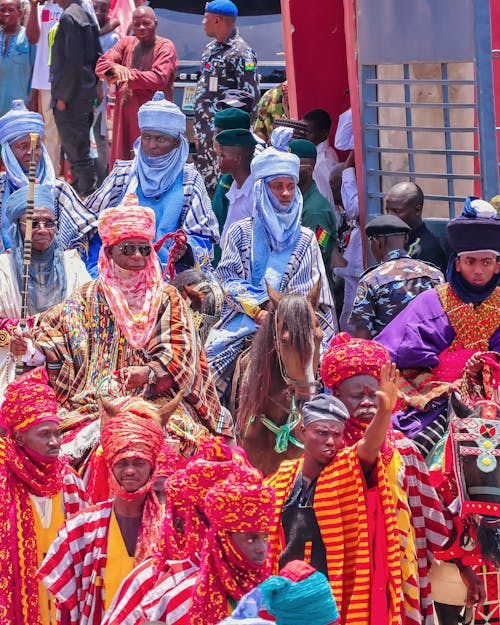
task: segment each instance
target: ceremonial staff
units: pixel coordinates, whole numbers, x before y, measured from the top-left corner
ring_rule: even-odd
[[[21,299],[21,315],[18,326],[23,334],[26,327],[26,321],[28,314],[28,298],[29,272],[32,256],[32,232],[36,171],[37,164],[36,159],[36,149],[39,136],[38,133],[30,133],[31,149],[28,176],[28,193],[26,213],[26,226],[24,238],[23,253],[23,275]],[[16,357],[16,376],[23,374],[23,363],[22,356]]]

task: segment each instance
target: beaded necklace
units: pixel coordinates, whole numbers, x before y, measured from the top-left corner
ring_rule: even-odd
[[[463,349],[474,349],[484,351],[489,349],[489,339],[500,325],[500,291],[498,287],[482,302],[478,305],[463,302],[453,290],[448,282],[436,287],[437,292],[442,306],[456,334],[456,335],[448,351],[457,351]]]

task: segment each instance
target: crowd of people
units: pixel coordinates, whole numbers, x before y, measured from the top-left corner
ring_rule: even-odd
[[[0,623],[8,625],[218,625],[308,622],[312,625],[457,625],[474,609],[479,622],[498,623],[500,547],[496,421],[500,414],[500,216],[495,203],[468,196],[460,215],[448,223],[446,242],[434,236],[423,221],[424,191],[413,182],[398,182],[385,195],[383,213],[360,226],[351,111],[342,114],[335,129],[328,112],[317,108],[291,120],[286,81],[260,96],[256,55],[237,30],[238,9],[231,0],[210,0],[202,24],[210,42],[203,53],[194,106],[196,154],[191,156],[185,114],[173,101],[173,84],[178,65],[174,42],[157,35],[157,18],[152,8],[138,3],[127,24],[119,24],[107,0],[32,0],[27,11],[20,0],[0,0],[0,143],[3,169],[0,174],[0,495]],[[452,439],[454,424],[449,401],[459,391],[463,402],[487,415],[475,420],[478,476],[470,493]],[[254,343],[263,349],[270,400],[288,416],[282,425],[257,412],[240,420],[251,380],[243,375]],[[249,424],[272,431],[275,454],[296,450],[268,476],[246,450]],[[311,316],[280,317],[288,296],[305,299]],[[285,389],[271,397],[273,365]],[[476,514],[464,513],[464,498],[478,502]],[[295,349],[300,356],[292,368],[284,354]],[[374,265],[364,270],[363,240]],[[447,574],[448,595],[437,580]]]

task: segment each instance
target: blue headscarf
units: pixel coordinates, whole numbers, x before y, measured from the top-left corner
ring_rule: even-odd
[[[288,143],[293,134],[293,129],[281,127],[274,130],[271,136],[271,146],[263,151],[254,158],[251,164],[251,171],[255,181],[253,192],[256,215],[261,221],[272,250],[281,251],[293,246],[300,235],[303,198],[300,189],[296,185],[294,198],[289,206],[282,205],[269,189],[269,182],[278,177],[291,177],[297,185],[299,175],[300,159],[295,155],[288,152]]]
[[[43,135],[44,127],[42,116],[30,111],[26,108],[22,100],[14,100],[12,109],[0,118],[0,141],[2,158],[5,164],[7,177],[10,188],[14,190],[28,184],[28,176],[19,163],[12,150],[11,144],[22,137],[34,132],[38,134],[41,139]],[[42,145],[43,156],[38,164],[36,174],[39,184],[55,184],[55,173],[48,153],[44,145]]]
[[[43,252],[32,249],[32,259],[29,271],[28,294],[28,314],[32,315],[46,310],[50,307],[61,302],[65,298],[67,285],[62,252],[56,229],[53,242],[49,248]],[[28,193],[28,186],[23,186],[9,197],[6,203],[6,215],[9,225],[9,231],[12,241],[12,252],[19,289],[22,293],[24,272],[23,257],[24,243],[18,219],[26,212]],[[35,185],[35,208],[47,208],[54,214],[53,188],[48,185]]]
[[[156,197],[168,191],[183,170],[189,153],[189,144],[185,135],[186,127],[186,117],[174,103],[165,100],[163,92],[159,91],[154,94],[153,99],[140,107],[138,114],[138,121],[141,132],[151,130],[165,134],[179,139],[179,146],[167,154],[159,157],[149,157],[142,152],[140,138],[135,142],[134,147],[136,154],[133,170],[137,175],[144,197]]]

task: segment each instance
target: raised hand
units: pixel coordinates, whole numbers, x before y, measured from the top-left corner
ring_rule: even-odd
[[[388,362],[382,366],[380,379],[379,390],[375,392],[378,399],[378,410],[380,414],[391,415],[396,405],[398,397],[398,388],[399,372],[396,368],[396,364]]]

